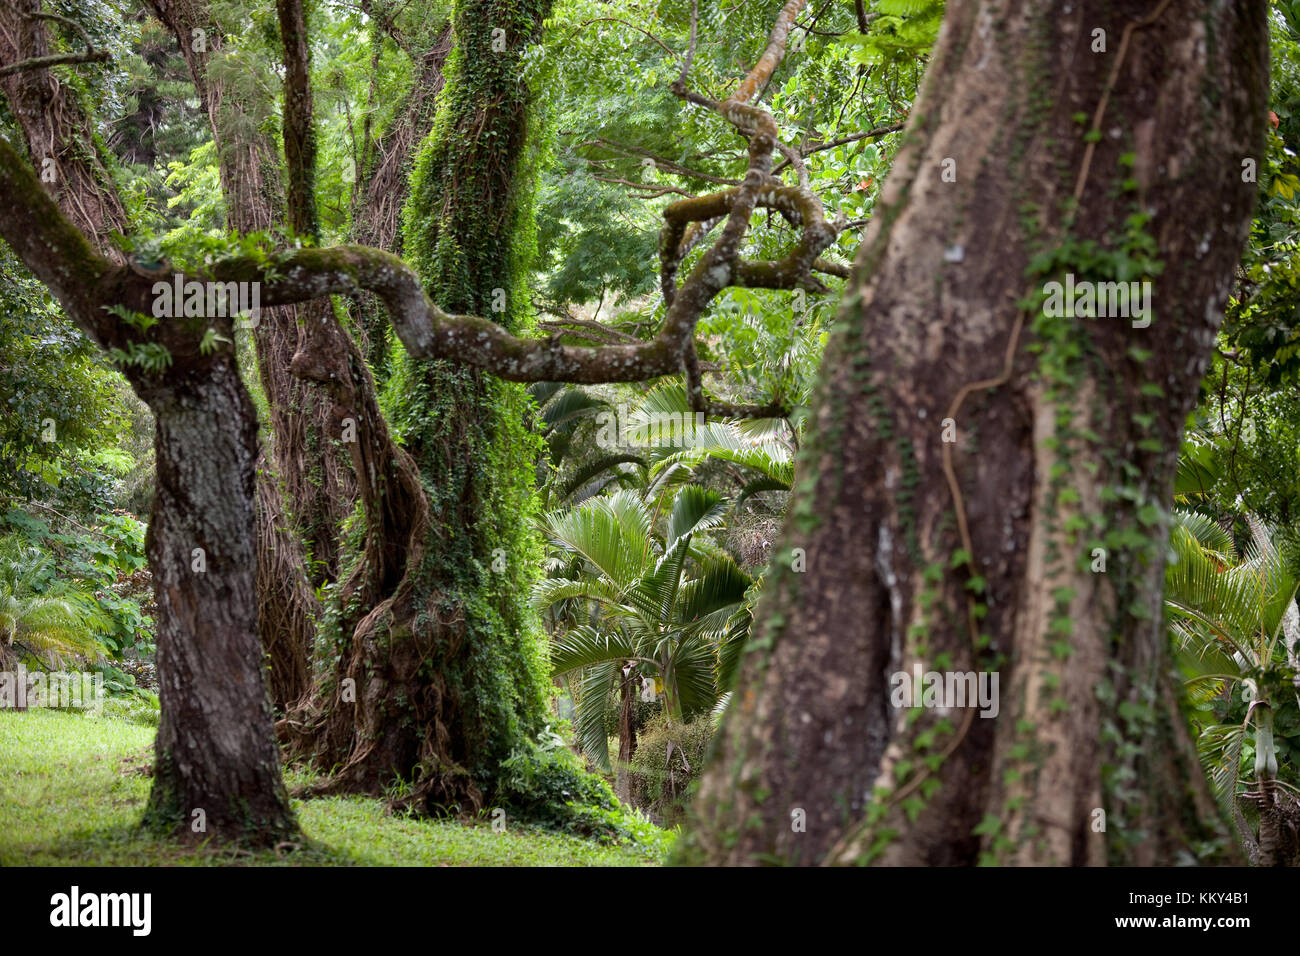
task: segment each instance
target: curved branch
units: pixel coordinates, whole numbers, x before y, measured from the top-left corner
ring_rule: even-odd
[[[741,82],[736,90],[725,102],[729,104],[746,104],[756,95],[759,90],[767,85],[776,69],[784,57],[789,34],[796,17],[806,5],[806,0],[788,0],[779,15],[769,37],[769,43],[759,60]]]
[[[577,26],[570,36],[574,36],[584,27],[596,22],[615,22],[632,28],[640,32],[659,45],[666,52],[675,59],[682,59],[682,57],[669,48],[664,42],[652,33],[628,21],[614,17],[596,17],[585,21]]]
[[[91,62],[108,62],[111,56],[108,50],[97,50],[85,30],[74,21],[60,15],[40,12],[21,14],[29,19],[43,19],[58,22],[70,27],[79,35],[87,48],[80,53],[56,54],[32,57],[0,67],[0,76],[10,75],[21,71],[46,68],[51,66]]]
[[[704,400],[694,345],[695,326],[710,301],[731,283],[752,284],[776,288],[821,287],[809,277],[810,270],[831,271],[836,266],[817,257],[834,239],[838,230],[826,222],[821,202],[808,188],[782,186],[770,173],[773,152],[778,148],[777,127],[770,113],[743,101],[779,65],[791,21],[805,0],[790,0],[780,15],[765,53],[731,98],[717,104],[674,85],[678,96],[711,108],[748,135],[749,166],[741,186],[714,195],[673,203],[665,215],[664,245],[675,271],[692,237],[685,235],[687,224],[726,220],[720,236],[700,259],[679,288],[666,295],[667,313],[653,341],[588,347],[563,345],[560,335],[545,339],[517,338],[491,319],[446,313],[429,299],[414,271],[399,258],[381,250],[359,245],[301,249],[272,258],[244,256],[217,263],[205,275],[181,276],[164,263],[147,271],[116,265],[99,256],[38,185],[34,171],[0,139],[0,188],[14,200],[0,211],[0,232],[92,337],[104,345],[116,339],[170,341],[172,323],[161,323],[147,335],[126,329],[103,310],[114,305],[146,310],[161,279],[258,283],[261,307],[292,304],[327,295],[370,291],[384,302],[397,335],[414,358],[444,358],[472,365],[511,381],[562,381],[587,384],[642,380],[687,371],[692,406],[723,415],[737,412]],[[739,251],[755,208],[773,207],[802,230],[800,240],[783,260],[759,263],[739,261]],[[310,378],[314,365],[303,361],[301,373]],[[779,409],[755,406],[744,413]],[[292,12],[296,0],[281,0]]]

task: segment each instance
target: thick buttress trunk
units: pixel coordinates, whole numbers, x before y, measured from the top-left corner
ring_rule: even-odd
[[[387,373],[389,319],[383,304],[371,293],[359,293],[353,301],[354,326],[362,338],[358,344],[335,322],[312,323],[292,366],[295,376],[318,382],[332,395],[334,428],[350,420],[357,440],[348,444],[366,531],[361,555],[338,588],[337,616],[330,626],[340,649],[330,671],[323,674],[312,694],[280,727],[295,751],[339,771],[332,788],[375,792],[386,773],[407,773],[419,758],[420,743],[383,732],[378,703],[390,693],[405,694],[404,687],[418,684],[419,651],[405,663],[387,658],[377,670],[367,659],[373,630],[389,619],[412,552],[418,554],[428,525],[428,504],[415,462],[394,441],[379,408],[376,378]],[[401,246],[400,211],[405,201],[413,152],[432,127],[434,98],[443,85],[442,67],[451,48],[450,25],[438,31],[432,47],[421,55],[416,79],[397,120],[376,140],[359,193],[363,200],[354,210],[352,232],[354,241],[398,254]],[[420,710],[424,721],[435,728],[430,764],[452,764],[439,697]],[[357,714],[355,701],[344,701],[344,686],[368,696]],[[389,752],[376,753],[374,740],[388,740]]]
[[[1183,422],[1194,401],[1250,221],[1256,185],[1242,181],[1243,160],[1261,158],[1268,74],[1265,2],[1082,0],[1070,9],[1037,0],[952,0],[904,141],[864,242],[827,353],[789,515],[720,744],[702,785],[682,858],[717,863],[1072,864],[1173,863],[1207,846],[1229,846],[1192,749],[1171,679],[1161,604],[1165,519]],[[1150,313],[1076,319],[1049,306],[1050,280],[1151,282]],[[913,670],[998,674],[997,707],[912,710],[898,690],[913,687]]]
[[[520,388],[448,362],[407,362],[399,415],[405,418],[404,446],[412,453],[390,454],[387,425],[371,410],[373,388],[355,345],[338,339],[334,328],[317,327],[320,334],[295,356],[294,373],[323,382],[346,352],[353,386],[336,388],[340,408],[352,401],[360,412],[357,453],[372,460],[366,478],[356,466],[367,527],[365,549],[351,578],[340,587],[338,666],[307,708],[284,725],[321,766],[341,768],[323,789],[379,793],[394,776],[413,781],[410,803],[425,809],[482,806],[502,762],[529,743],[545,719],[545,680],[540,631],[526,606],[529,574],[537,559],[528,523],[535,449],[525,432],[526,401]],[[491,0],[459,0],[454,7],[456,90],[446,89],[438,99],[446,114],[419,154],[404,243],[432,296],[444,307],[489,315],[500,292],[510,299],[506,320],[524,315],[520,265],[526,251],[517,246],[527,189],[528,88],[519,81],[524,49],[536,37],[550,4],[541,0],[520,4]],[[491,48],[495,30],[505,31],[505,50]],[[392,508],[403,500],[413,505],[405,514]]]

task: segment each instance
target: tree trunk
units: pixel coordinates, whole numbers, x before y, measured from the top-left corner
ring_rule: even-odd
[[[634,666],[629,673],[623,677],[620,685],[619,748],[615,770],[616,776],[615,793],[620,801],[630,805],[632,801],[629,766],[637,745],[637,731],[635,717],[635,707],[636,695],[640,685],[640,681]]]
[[[255,586],[258,631],[268,666],[268,681],[272,702],[277,710],[285,712],[309,692],[312,678],[312,638],[315,633],[320,608],[304,572],[304,543],[295,530],[295,524],[284,509],[285,495],[276,480],[276,470],[263,448],[257,458],[254,520],[256,564]]]
[[[367,141],[368,160],[353,210],[351,237],[353,242],[402,255],[401,211],[408,195],[411,166],[418,147],[431,131],[435,116],[435,101],[444,84],[443,68],[453,44],[451,26],[447,24],[433,35],[432,45],[418,58],[416,78],[397,119],[372,145]],[[356,329],[363,338],[362,348],[373,374],[382,386],[390,374],[391,327],[386,308],[374,293],[362,291],[355,296],[352,312]],[[381,42],[378,24],[374,23],[373,42]]]
[[[256,564],[253,503],[257,441],[256,416],[231,355],[181,388],[166,388],[146,396],[156,417],[157,492],[146,544],[158,601],[157,663],[162,714],[155,751],[156,767],[146,820],[162,824],[177,824],[202,839],[206,833],[252,834],[267,844],[292,835],[296,829],[280,774],[278,750],[271,732],[272,712],[262,675],[254,576]]]
[[[290,363],[313,325],[325,321],[332,304],[322,299],[300,305],[265,309],[254,331],[259,377],[270,412],[271,449],[258,468],[258,541],[267,549],[259,552],[257,584],[260,631],[270,661],[272,697],[282,711],[307,693],[310,673],[302,664],[309,658],[319,610],[313,587],[336,578],[338,571],[338,527],[352,508],[355,490],[328,394],[321,385],[293,376]],[[249,110],[208,67],[222,51],[222,30],[206,0],[149,0],[153,11],[176,37],[197,92],[206,109],[217,150],[229,229],[244,235],[288,225],[303,233],[315,224],[309,189],[297,187],[290,205],[282,191],[279,154],[273,139],[258,127]],[[204,30],[204,42],[194,43],[195,30]],[[295,143],[309,134],[299,131]]]
[[[341,768],[324,790],[379,792],[394,776],[414,781],[410,803],[424,808],[481,806],[503,761],[528,744],[545,723],[547,686],[541,630],[526,601],[541,552],[529,522],[535,506],[531,480],[538,448],[524,421],[528,401],[520,387],[453,363],[409,360],[402,367],[395,427],[411,454],[387,455],[388,433],[370,395],[373,385],[356,388],[367,435],[358,450],[374,457],[361,491],[367,519],[367,541],[353,577],[340,588],[338,640],[345,641],[333,679],[325,683],[295,732],[320,765]],[[520,80],[524,50],[536,37],[550,3],[459,0],[453,14],[455,43],[439,108],[446,110],[416,160],[404,243],[433,298],[448,309],[493,316],[502,294],[508,303],[502,321],[512,325],[526,313],[522,263],[528,258],[528,89]],[[344,349],[352,349],[351,367],[359,363],[355,346],[322,338],[319,348],[305,349],[295,360],[296,373],[320,380]],[[397,489],[411,509],[394,511],[386,489]],[[493,49],[495,31],[504,31],[504,49]]]
[[[208,323],[170,320],[157,326],[152,340],[167,350],[171,363],[156,373],[125,363],[123,373],[155,415],[157,482],[146,544],[158,607],[158,673],[162,716],[155,748],[154,782],[145,820],[199,838],[211,836],[268,845],[298,830],[280,776],[259,647],[253,589],[253,473],[256,433],[255,411],[239,377],[233,348],[220,344],[207,356],[200,347]],[[101,348],[123,348],[136,341],[124,323],[104,310],[105,303],[121,303],[148,314],[147,280],[133,291],[114,287],[108,276],[122,258],[108,242],[111,233],[131,230],[108,169],[108,160],[93,147],[92,128],[74,93],[47,69],[33,69],[7,77],[4,91],[22,126],[35,169],[53,160],[50,190],[60,209],[44,201],[42,181],[4,143],[0,143],[0,194],[42,198],[39,203],[11,203],[0,216],[3,237],[60,302],[71,319]],[[0,7],[0,38],[18,37],[16,48],[0,39],[0,64],[49,54],[42,20],[23,15],[39,11],[39,0],[23,0],[18,7]],[[211,323],[227,343],[233,334],[229,318]]]
[[[1231,851],[1183,723],[1171,678],[1161,609],[1165,519],[1184,419],[1193,405],[1248,227],[1257,186],[1243,180],[1243,160],[1262,161],[1268,73],[1265,1],[1082,0],[1067,8],[1040,0],[952,0],[925,81],[862,248],[826,355],[781,548],[775,552],[739,683],[681,851],[683,860],[718,863],[1061,864],[1166,864]],[[1151,318],[1059,316],[1046,283],[1068,275],[1078,283],[1152,279]],[[997,717],[970,707],[910,709],[895,690],[912,685],[913,670],[997,673]]]
[[[435,746],[422,756],[418,745],[395,734],[386,737],[396,745],[388,752],[376,742],[385,738],[379,703],[392,688],[413,682],[423,659],[419,650],[402,661],[386,659],[378,670],[366,671],[372,632],[389,618],[412,555],[419,555],[428,526],[428,504],[415,461],[395,443],[379,408],[377,378],[387,371],[388,313],[376,295],[361,292],[354,300],[354,326],[362,337],[359,345],[337,323],[313,324],[291,366],[296,376],[321,383],[333,397],[335,422],[352,422],[357,440],[349,444],[366,533],[360,556],[337,590],[336,613],[326,628],[337,654],[333,666],[280,727],[294,752],[333,769],[343,768],[329,788],[379,792],[385,773],[408,773],[423,758],[431,765],[456,762],[448,755],[446,728],[433,734]],[[433,32],[433,46],[420,57],[420,68],[399,119],[373,145],[374,156],[358,193],[365,199],[354,211],[353,236],[358,242],[397,253],[401,245],[400,214],[407,192],[409,170],[415,149],[432,127],[434,98],[443,85],[442,66],[452,46],[449,24]],[[440,696],[415,707],[429,725],[437,727],[441,719]],[[375,701],[361,710],[361,722],[354,721],[356,690]],[[372,21],[372,42],[382,43],[378,21]]]

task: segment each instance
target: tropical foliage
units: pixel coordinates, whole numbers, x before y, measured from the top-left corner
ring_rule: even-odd
[[[1198,748],[1215,791],[1238,822],[1250,857],[1275,864],[1282,851],[1281,818],[1300,818],[1300,709],[1296,708],[1300,689],[1300,614],[1295,601],[1300,578],[1289,568],[1268,528],[1255,516],[1248,516],[1251,534],[1242,553],[1238,554],[1232,535],[1207,516],[1191,512],[1177,512],[1170,543],[1171,559],[1166,576],[1166,597],[1171,633],[1199,731]],[[1246,830],[1245,814],[1255,819],[1254,834]]]
[[[0,539],[0,665],[15,663],[26,657],[34,659],[44,667],[57,667],[73,657],[97,659],[105,650],[92,635],[104,626],[104,617],[90,594],[54,577],[51,557],[39,549],[25,544],[19,538]]]
[[[724,690],[719,671],[720,648],[733,635],[734,618],[747,615],[743,599],[754,580],[708,537],[725,519],[726,506],[721,494],[688,484],[671,498],[648,502],[633,490],[624,490],[542,518],[543,527],[560,552],[553,565],[557,574],[540,583],[534,599],[541,608],[572,601],[570,619],[557,630],[551,653],[553,675],[572,676],[577,687],[577,730],[582,749],[603,769],[610,770],[606,731],[611,698],[630,677],[652,681],[655,695],[662,694],[664,711],[679,721],[712,711]]]

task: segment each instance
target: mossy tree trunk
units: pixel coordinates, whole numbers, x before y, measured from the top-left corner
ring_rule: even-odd
[[[705,776],[682,858],[713,863],[1065,864],[1170,863],[1231,851],[1181,717],[1161,618],[1165,519],[1185,416],[1193,406],[1248,228],[1256,190],[1242,170],[1262,161],[1268,73],[1265,0],[1082,0],[1068,8],[1038,0],[952,0],[901,150],[865,238],[827,353],[789,514],[718,749]],[[998,672],[998,716],[894,706],[892,677],[920,670]],[[1045,284],[1068,274],[1078,283],[1151,279],[1151,317],[1058,317]]]
[[[481,806],[500,764],[541,730],[547,708],[543,635],[526,603],[541,550],[533,530],[533,470],[539,446],[524,421],[528,403],[521,387],[451,363],[407,361],[396,370],[388,386],[400,396],[392,423],[406,449],[398,456],[384,454],[387,430],[377,413],[364,419],[374,441],[373,485],[362,484],[367,540],[350,579],[342,587],[335,621],[341,648],[336,674],[321,689],[300,742],[323,765],[342,767],[327,788],[378,792],[396,776],[413,782],[411,802],[427,808]],[[433,298],[447,308],[498,317],[513,331],[527,312],[523,276],[529,255],[532,170],[528,88],[522,78],[523,52],[537,37],[550,3],[539,0],[459,0],[453,11],[454,48],[447,62],[436,122],[416,159],[406,216],[405,249]],[[339,352],[339,347],[321,347],[320,357]],[[321,375],[303,363],[299,374]],[[393,497],[407,509],[393,511]]]

